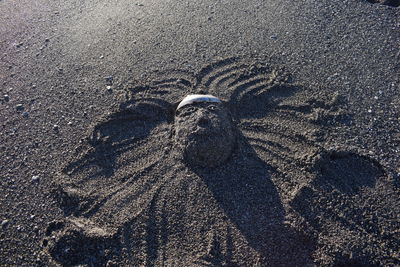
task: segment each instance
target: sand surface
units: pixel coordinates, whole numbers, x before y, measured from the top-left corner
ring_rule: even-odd
[[[400,123],[400,10],[398,1],[349,0],[319,1],[180,1],[79,1],[69,0],[59,4],[49,0],[28,1],[0,0],[0,152],[0,260],[2,266],[400,266]],[[235,146],[228,160],[214,168],[191,166],[183,159],[178,147],[175,109],[178,102],[189,93],[209,93],[221,98],[232,117],[235,135]]]

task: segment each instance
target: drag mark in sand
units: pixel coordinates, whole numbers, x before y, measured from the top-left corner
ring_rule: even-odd
[[[400,5],[400,0],[365,0],[369,2],[369,3],[376,4],[380,4],[389,6],[394,7],[399,7]]]

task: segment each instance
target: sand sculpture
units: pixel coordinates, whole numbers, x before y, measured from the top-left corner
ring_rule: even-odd
[[[188,95],[179,104],[175,113],[175,128],[174,139],[175,145],[182,154],[187,162],[195,166],[210,167],[217,166],[225,162],[232,153],[235,143],[235,132],[232,120],[229,113],[220,100],[216,97],[209,95]]]
[[[330,254],[337,241],[320,234],[326,225],[341,224],[353,234],[366,233],[363,229],[349,227],[353,214],[340,215],[340,219],[332,215],[344,212],[337,199],[356,199],[369,189],[384,175],[381,167],[367,158],[351,153],[330,153],[325,150],[319,140],[324,138],[319,129],[331,123],[345,123],[346,118],[338,106],[338,97],[319,97],[317,101],[303,95],[295,84],[291,84],[285,72],[272,69],[264,64],[248,64],[236,59],[226,59],[205,67],[195,76],[179,72],[177,78],[171,77],[146,85],[133,87],[118,109],[96,122],[86,140],[78,150],[76,159],[68,162],[57,179],[54,193],[65,215],[65,221],[50,223],[44,244],[48,253],[55,262],[64,266],[207,266],[273,266],[288,265],[307,266],[318,262],[322,264],[345,264],[350,262],[346,255],[352,253],[358,256],[350,261],[363,264],[379,257],[386,257],[383,252],[366,242],[362,244],[364,250],[354,251],[343,245],[334,256]]]

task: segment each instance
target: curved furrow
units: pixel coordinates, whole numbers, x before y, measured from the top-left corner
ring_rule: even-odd
[[[246,67],[246,65],[242,64],[240,65],[235,65],[231,66],[231,65],[226,66],[226,68],[223,67],[216,70],[214,71],[216,72],[211,73],[207,80],[201,82],[202,85],[206,87],[212,87],[217,84],[219,83],[219,81],[234,74],[240,73],[240,71],[243,71]]]
[[[236,79],[227,85],[227,87],[232,88],[237,90],[237,89],[241,88],[241,86],[247,87],[246,84],[250,83],[266,81],[270,80],[270,77],[264,73],[252,73],[248,74],[243,74],[241,75]]]
[[[256,91],[258,91],[267,87],[269,83],[269,78],[264,75],[256,74],[253,75],[251,75],[244,78],[243,76],[236,79],[232,82],[228,84],[226,89],[224,89],[231,93],[230,94],[230,101],[234,103],[237,102],[241,101],[242,97],[245,95],[249,95],[249,91],[254,91],[255,88],[257,88]],[[255,97],[254,94],[253,97]]]
[[[265,163],[269,165],[273,168],[273,172],[271,174],[271,179],[277,188],[282,200],[284,200],[286,203],[292,199],[297,191],[306,184],[308,184],[312,178],[306,169],[302,168],[292,160],[285,156],[266,147],[262,144],[252,144],[252,147],[256,150],[257,154]]]
[[[265,89],[269,88],[269,85],[267,83],[263,83],[259,82],[261,83],[256,83],[245,88],[236,91],[240,94],[238,95],[232,95],[232,97],[238,97],[235,99],[232,98],[231,101],[242,101],[247,97],[249,97],[249,99],[258,97],[257,94],[259,94],[260,91],[265,91]]]
[[[269,133],[282,138],[282,139],[286,139],[291,141],[291,143],[300,144],[302,144],[310,148],[317,149],[320,147],[314,143],[316,142],[314,142],[308,139],[304,136],[299,134],[290,134],[292,133],[287,134],[283,128],[275,128],[271,127],[254,125],[255,126],[244,127],[246,128],[241,128],[242,131],[247,131],[251,132],[252,131],[262,135],[262,134]]]
[[[254,142],[263,144],[269,147],[273,147],[275,151],[284,153],[285,152],[292,152],[290,148],[290,147],[285,144],[277,142],[273,140],[264,138],[262,139],[258,137],[251,137],[251,135],[246,135],[246,139],[249,140],[250,143]]]
[[[248,127],[259,127],[262,129],[280,131],[284,133],[289,136],[292,136],[307,139],[308,134],[319,130],[319,128],[307,122],[297,119],[293,119],[293,116],[282,116],[279,114],[270,114],[264,118],[260,119],[243,119],[237,124],[240,129]]]
[[[164,84],[160,84],[155,86],[141,87],[137,87],[130,89],[130,90],[134,97],[139,97],[148,96],[150,95],[154,97],[166,98],[167,95],[174,95],[180,92],[186,93],[190,93],[191,90],[192,92],[192,88],[177,84],[166,83]]]
[[[162,156],[163,156],[162,151],[159,147],[147,147],[147,150],[135,151],[135,153],[129,154],[125,156],[121,156],[119,160],[116,163],[116,168],[121,170],[123,171],[125,167],[132,168],[132,166],[139,166],[144,163],[151,161],[152,162],[160,160]],[[136,146],[130,146],[120,151],[120,153],[127,152],[136,148],[138,147]]]
[[[129,90],[133,95],[141,93],[144,93],[149,92],[147,91],[151,89],[151,86],[149,85],[138,85],[140,86],[136,86],[129,88]]]
[[[141,165],[136,173],[124,174],[126,178],[122,177],[121,178],[113,177],[113,179],[101,179],[101,184],[98,179],[94,180],[84,179],[74,183],[71,188],[78,190],[83,198],[89,197],[91,198],[95,197],[92,202],[90,206],[86,206],[87,204],[80,206],[80,210],[78,210],[76,215],[81,215],[88,218],[93,215],[101,209],[110,200],[123,191],[137,180],[141,176],[147,173],[157,165],[158,161],[150,163]],[[87,190],[90,188],[96,188],[96,190],[92,192],[92,190]],[[65,191],[68,195],[69,190]]]
[[[142,209],[146,208],[153,195],[160,187],[162,183],[159,178],[151,175],[148,175],[149,169],[129,179],[132,182],[126,183],[120,186],[121,190],[106,201],[102,207],[104,207],[103,211],[100,210],[93,215],[108,221],[109,219],[118,221],[124,218],[128,220],[135,217],[137,213],[141,212]],[[133,178],[137,178],[134,181]],[[127,186],[129,184],[132,186]]]
[[[155,263],[158,257],[159,252],[161,243],[160,236],[160,232],[159,217],[157,213],[157,204],[160,197],[161,185],[153,194],[150,201],[148,205],[147,214],[147,219],[145,223],[146,231],[146,235],[144,239],[146,246],[146,266],[155,266]]]
[[[257,144],[253,142],[251,145],[256,151],[259,157],[267,164],[278,170],[279,169],[285,169],[292,168],[295,166],[293,162],[280,153],[271,149],[270,149],[263,144]]]
[[[269,123],[276,125],[276,127],[283,127],[289,131],[289,133],[293,132],[293,134],[297,133],[295,134],[306,136],[309,132],[316,131],[320,130],[320,128],[314,124],[311,123],[303,117],[296,114],[285,114],[278,112],[274,112],[270,114],[269,115],[267,119]]]
[[[202,68],[196,77],[196,87],[201,85],[204,84],[204,81],[208,80],[210,76],[213,76],[220,69],[234,64],[238,61],[238,57],[233,57],[218,61],[217,61],[206,66]]]
[[[269,140],[266,137],[265,140],[258,138],[247,137],[251,145],[256,144],[259,146],[262,146],[267,149],[273,152],[277,155],[280,155],[281,158],[285,158],[286,160],[285,161],[292,165],[300,166],[304,165],[304,163],[292,154],[292,152],[290,148],[284,144]]]
[[[252,129],[244,129],[244,133],[247,137],[252,138],[257,138],[262,139],[258,136],[262,136],[265,141],[272,142],[277,146],[280,146],[282,150],[286,152],[290,152],[292,156],[297,155],[303,154],[307,152],[314,152],[319,150],[317,146],[309,143],[305,142],[299,138],[294,137],[277,131],[260,131]]]
[[[234,80],[238,78],[239,74],[235,72],[236,73],[230,73],[229,75],[225,75],[219,79],[213,84],[215,89],[226,88],[228,83],[230,83],[234,81]]]

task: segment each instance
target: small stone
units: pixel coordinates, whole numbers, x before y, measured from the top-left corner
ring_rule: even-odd
[[[10,98],[9,99],[9,95],[5,94],[7,95],[2,96],[4,97],[4,101],[7,102],[9,102]]]
[[[372,113],[372,109],[368,109],[368,113]]]
[[[35,215],[33,213],[30,217],[30,219],[34,219],[35,217]]]
[[[31,181],[34,182],[38,182],[40,179],[40,177],[36,175],[34,175],[33,177],[32,175]]]
[[[74,123],[70,121],[69,123],[68,121],[68,126],[74,125],[72,124]]]
[[[110,260],[106,263],[106,267],[114,267],[119,265],[115,262],[111,260]]]
[[[7,226],[9,222],[9,220],[6,220],[6,219],[2,221],[1,225],[3,228]]]
[[[25,112],[22,113],[22,115],[24,118],[28,118],[29,117],[29,113],[25,111]]]
[[[54,125],[53,127],[53,131],[58,132],[59,130],[59,126],[58,125]]]
[[[33,232],[37,234],[39,234],[40,230],[38,226],[34,226],[33,228]]]
[[[108,76],[106,77],[105,78],[105,79],[108,84],[112,84],[113,80],[113,76]]]
[[[98,58],[103,59],[105,57],[102,55]]]
[[[18,104],[17,106],[16,104],[16,110],[19,111],[23,111],[24,110],[24,106],[22,104]]]
[[[47,38],[46,37],[45,42],[49,42],[50,40],[51,39]]]

